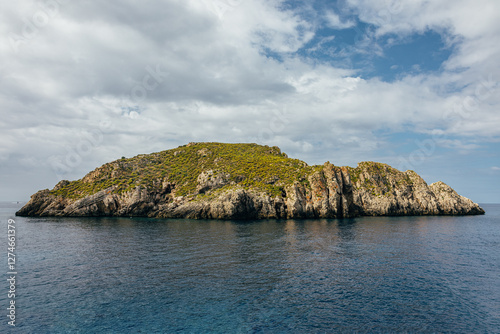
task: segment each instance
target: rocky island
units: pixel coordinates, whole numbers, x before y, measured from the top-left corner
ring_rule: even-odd
[[[253,144],[192,143],[170,150],[128,158],[123,158],[103,165],[76,181],[61,181],[51,190],[42,190],[32,195],[30,201],[15,214],[19,216],[108,216],[207,219],[260,219],[339,218],[362,216],[445,215],[467,215],[484,214],[484,210],[471,200],[459,195],[448,185],[438,182],[429,185],[414,171],[400,171],[382,163],[370,162],[360,162],[356,168],[335,166],[329,162],[320,165],[310,166],[302,161],[290,158],[278,148]]]

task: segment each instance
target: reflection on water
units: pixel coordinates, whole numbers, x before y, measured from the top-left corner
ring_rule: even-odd
[[[19,240],[17,252],[19,260],[19,324],[25,332],[211,332],[438,332],[495,332],[500,326],[500,259],[498,250],[500,239],[500,207],[491,207],[486,216],[466,217],[385,217],[336,220],[275,220],[247,222],[137,219],[123,218],[16,218]],[[2,221],[12,216],[13,208],[0,208]],[[6,296],[0,294],[0,302],[5,304]]]

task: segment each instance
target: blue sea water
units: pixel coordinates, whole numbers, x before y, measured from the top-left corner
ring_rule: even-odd
[[[304,220],[230,221],[87,218],[29,218],[13,217],[19,204],[1,203],[0,212],[2,231],[3,276],[7,279],[7,224],[9,218],[14,219],[16,228],[16,328],[7,325],[8,283],[5,278],[0,292],[1,318],[0,331],[24,333],[332,333],[345,332],[368,333],[414,332],[431,333],[500,333],[500,204],[483,205],[487,215],[460,217],[379,217],[336,220]]]

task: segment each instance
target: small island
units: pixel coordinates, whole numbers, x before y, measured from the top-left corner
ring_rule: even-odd
[[[360,162],[356,168],[335,166],[329,162],[312,166],[300,160],[290,158],[278,148],[253,144],[191,143],[171,150],[128,158],[123,158],[103,165],[76,181],[61,181],[51,190],[42,190],[32,195],[30,201],[15,214],[19,216],[58,216],[89,217],[108,216],[203,219],[290,219],[313,218],[342,218],[362,216],[456,215],[469,215],[484,214],[484,210],[469,199],[459,195],[450,187],[441,181],[429,185],[416,173],[410,170],[402,172],[386,164],[374,162]]]

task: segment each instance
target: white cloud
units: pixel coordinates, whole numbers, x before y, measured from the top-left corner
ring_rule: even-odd
[[[354,21],[350,20],[341,20],[340,16],[335,13],[331,11],[328,11],[325,16],[329,26],[336,29],[345,29],[349,28],[354,27],[356,23]]]
[[[256,142],[281,146],[289,154],[313,162],[331,161],[340,164],[353,164],[359,160],[369,159],[385,140],[374,133],[382,128],[392,131],[412,130],[423,133],[440,130],[451,148],[461,149],[479,145],[468,139],[498,137],[500,94],[498,94],[500,73],[497,65],[499,56],[497,2],[436,2],[413,1],[401,6],[381,6],[379,1],[353,0],[348,3],[359,13],[359,19],[376,25],[378,30],[361,35],[354,52],[383,52],[376,42],[377,36],[390,33],[405,35],[434,28],[455,43],[457,35],[461,43],[441,74],[408,76],[392,83],[358,77],[357,69],[341,69],[293,54],[313,38],[316,26],[291,10],[281,10],[281,1],[164,1],[158,2],[109,1],[105,3],[81,2],[64,2],[57,13],[31,38],[25,38],[17,53],[10,47],[9,31],[22,36],[24,19],[30,19],[39,9],[35,2],[11,2],[0,15],[0,100],[2,106],[0,125],[0,159],[11,163],[0,168],[39,165],[45,175],[55,175],[50,158],[65,159],[74,151],[82,150],[92,130],[101,130],[102,140],[95,142],[81,162],[68,169],[65,178],[78,178],[90,169],[112,159],[166,149],[191,141]],[[336,13],[326,12],[330,27],[341,29],[353,27],[354,21],[341,19]],[[270,52],[280,54],[282,62],[269,57]],[[103,120],[114,126],[102,128]],[[464,136],[459,141],[447,136]]]
[[[432,1],[419,0],[411,1],[390,1],[384,2],[373,0],[349,0],[348,3],[359,15],[360,20],[377,26],[377,36],[388,34],[407,35],[415,33],[422,33],[431,29],[441,33],[444,39],[452,43],[460,42],[458,50],[447,63],[447,69],[452,70],[473,67],[469,69],[473,74],[479,70],[490,73],[484,69],[492,65],[494,57],[498,57],[500,50],[500,44],[491,42],[497,40],[500,32],[500,23],[498,19],[500,11],[500,2],[493,0],[466,0],[454,1],[450,0]]]

